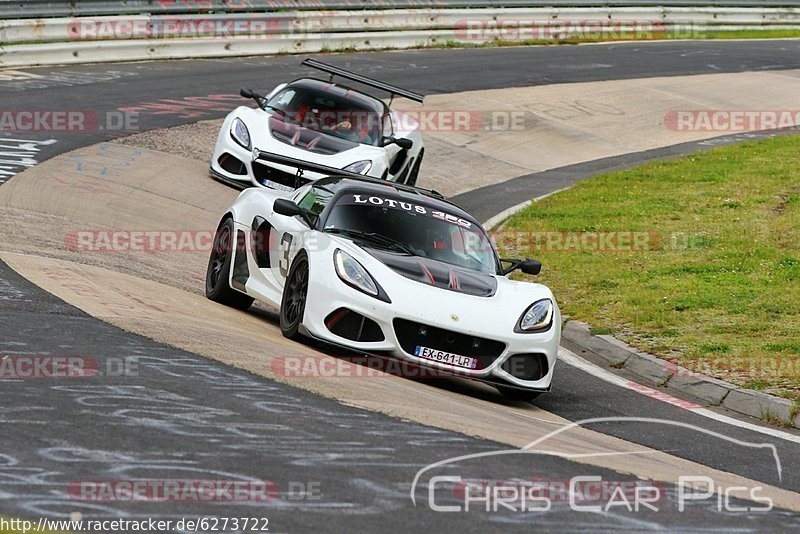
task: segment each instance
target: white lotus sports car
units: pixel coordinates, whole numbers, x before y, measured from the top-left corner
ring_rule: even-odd
[[[329,82],[309,77],[278,85],[265,97],[246,88],[240,90],[241,95],[256,102],[257,108],[240,106],[227,116],[218,135],[210,167],[210,174],[216,179],[241,187],[257,186],[289,191],[321,176],[311,172],[300,178],[295,168],[255,160],[253,154],[263,151],[390,181],[412,185],[416,183],[424,153],[424,145],[418,122],[412,117],[392,109],[379,98],[333,82],[333,77],[337,76],[389,93],[391,97],[400,96],[422,103],[425,96],[307,58],[302,64],[330,74]]]
[[[527,274],[538,274],[541,266],[537,260],[500,260],[490,238],[476,219],[437,193],[299,161],[279,155],[259,153],[256,160],[275,165],[284,165],[325,176],[290,193],[257,187],[244,190],[220,221],[207,269],[206,297],[244,310],[257,299],[280,307],[280,326],[284,336],[295,339],[305,336],[364,353],[385,355],[433,369],[491,383],[509,398],[528,399],[550,389],[561,333],[561,316],[552,292],[544,285],[508,279],[508,274],[518,269]]]

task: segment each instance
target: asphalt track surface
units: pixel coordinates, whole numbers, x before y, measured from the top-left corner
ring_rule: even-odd
[[[3,354],[90,355],[99,360],[138,357],[137,377],[99,377],[81,382],[4,381],[0,467],[0,515],[27,517],[54,516],[80,510],[94,517],[186,517],[199,515],[269,517],[272,532],[378,530],[389,524],[403,531],[480,531],[488,528],[565,527],[571,530],[597,528],[641,530],[647,528],[777,530],[800,524],[799,516],[775,511],[768,514],[722,513],[710,506],[696,506],[681,514],[671,505],[657,514],[571,513],[563,502],[548,513],[508,514],[432,513],[424,504],[413,507],[408,494],[416,470],[432,462],[462,454],[507,449],[502,445],[367,412],[235,370],[207,359],[166,347],[95,320],[43,292],[0,263],[0,350]],[[707,73],[800,68],[800,44],[795,41],[621,44],[572,47],[419,51],[329,56],[329,61],[424,93],[449,92],[528,85]],[[39,77],[0,81],[0,98],[5,109],[90,109],[100,113],[167,100],[236,92],[240,84],[264,88],[291,77],[307,74],[296,57],[231,59],[25,69]],[[722,424],[622,389],[566,365],[559,366],[552,393],[535,401],[541,408],[571,420],[611,416],[648,417],[688,423],[751,443],[774,442],[784,469],[779,480],[771,458],[691,430],[638,423],[594,425],[590,428],[728,472],[800,492],[800,446]],[[222,503],[80,503],[64,494],[70,481],[127,478],[249,478],[275,481],[281,496],[261,506]],[[713,144],[699,142],[540,173],[462,195],[456,200],[483,218],[535,195],[547,192],[596,172],[701,149]],[[574,475],[599,475],[614,481],[625,476],[556,458],[537,456],[536,460],[488,458],[468,470],[471,477],[500,479],[528,474],[550,480],[565,480]],[[227,102],[215,109],[193,107],[161,114],[141,113],[140,128],[146,130],[223,116],[235,103]],[[117,133],[95,132],[53,135],[57,142],[43,147],[39,161],[78,147],[113,138]],[[309,482],[318,484],[321,497],[289,491]],[[674,488],[666,486],[664,499],[673,505]]]
[[[666,42],[556,47],[465,49],[366,53],[326,56],[328,61],[361,73],[426,94],[443,93],[537,85],[670,76],[800,68],[800,42],[793,40],[748,42]],[[299,65],[301,58],[297,56],[259,58],[192,60],[22,69],[41,78],[0,81],[0,101],[5,109],[18,110],[41,109],[91,110],[100,115],[123,108],[143,108],[138,127],[147,130],[224,116],[242,100],[222,101],[218,109],[196,107],[187,102],[183,114],[174,110],[141,107],[147,104],[220,94],[238,95],[239,86],[249,86],[256,90],[267,91],[279,83],[296,77],[321,74]],[[94,131],[58,134],[57,143],[42,148],[42,160],[84,145],[111,139],[126,132]]]

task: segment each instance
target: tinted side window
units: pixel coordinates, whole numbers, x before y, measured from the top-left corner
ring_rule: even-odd
[[[290,104],[294,97],[296,93],[294,89],[285,89],[277,95],[270,100],[269,104],[273,107],[282,110],[286,110],[290,109]]]
[[[317,187],[312,187],[299,203],[300,207],[310,210],[316,215],[319,216],[332,197],[333,193],[325,189]]]

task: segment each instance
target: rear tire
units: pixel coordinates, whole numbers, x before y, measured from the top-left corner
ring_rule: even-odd
[[[406,185],[415,186],[417,181],[421,165],[424,155],[424,147],[420,152],[414,163],[414,165],[405,182]]]
[[[232,253],[235,236],[234,224],[232,218],[227,217],[220,225],[216,233],[208,265],[206,278],[205,293],[210,300],[242,310],[248,309],[255,299],[230,287],[229,280],[233,255]],[[238,253],[246,253],[244,250]]]
[[[540,392],[501,386],[496,386],[501,395],[508,400],[521,401],[531,401],[537,398],[542,393]]]
[[[300,333],[300,328],[304,315],[306,300],[308,292],[309,264],[305,252],[300,252],[293,262],[286,280],[280,307],[280,326],[282,334],[289,339],[298,340],[304,337]]]

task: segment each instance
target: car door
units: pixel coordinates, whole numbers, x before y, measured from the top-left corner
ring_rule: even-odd
[[[297,253],[303,234],[311,230],[305,221],[298,217],[288,217],[272,212],[270,219],[272,226],[270,234],[270,264],[273,275],[278,285],[282,290],[291,265],[291,261]],[[306,190],[302,189],[292,198],[297,204],[318,216],[332,196],[331,192],[322,187],[312,186]]]
[[[395,144],[391,143],[383,147],[386,153],[389,163],[388,174],[387,179],[392,180],[402,168],[407,156],[407,151]],[[383,130],[384,137],[395,137],[395,132],[394,125],[391,113],[387,113],[384,117]]]

